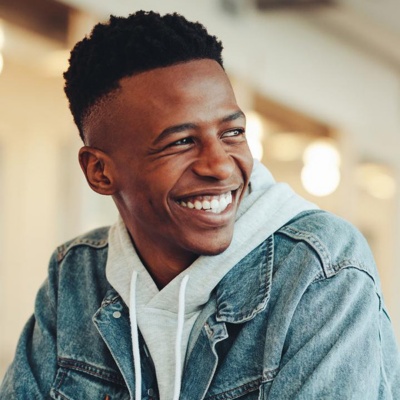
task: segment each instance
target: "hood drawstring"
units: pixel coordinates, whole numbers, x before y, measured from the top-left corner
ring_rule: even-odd
[[[185,309],[185,299],[186,289],[187,283],[189,279],[189,275],[186,275],[182,280],[180,286],[179,293],[178,314],[177,331],[176,335],[175,354],[175,374],[174,395],[173,400],[178,400],[180,394],[182,373],[181,360],[182,336],[184,323]]]
[[[138,275],[137,271],[133,271],[131,280],[130,291],[130,317],[131,329],[132,343],[134,363],[135,383],[135,400],[141,400],[141,368],[140,353],[138,335],[138,331],[136,309],[136,284]]]
[[[185,299],[187,283],[189,279],[189,275],[185,275],[180,284],[179,294],[178,311],[177,327],[175,347],[175,369],[174,392],[173,400],[178,400],[180,395],[182,374],[182,357],[181,353],[182,343],[182,337],[184,325],[185,309]],[[135,400],[141,400],[141,369],[140,352],[138,336],[138,329],[136,307],[136,286],[138,275],[137,271],[133,271],[131,280],[130,291],[130,317],[132,341],[135,375]]]

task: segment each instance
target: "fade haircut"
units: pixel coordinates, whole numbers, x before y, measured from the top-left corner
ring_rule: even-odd
[[[107,23],[99,23],[93,29],[90,36],[77,43],[71,52],[68,70],[64,73],[65,83],[65,92],[69,101],[69,106],[82,140],[84,140],[83,127],[84,118],[89,115],[93,106],[120,87],[119,82],[122,78],[131,76],[138,73],[161,67],[165,67],[184,62],[201,59],[211,59],[216,61],[223,67],[221,42],[207,32],[202,24],[188,21],[182,16],[176,13],[163,15],[153,12],[139,11],[127,17],[121,17],[111,16]]]

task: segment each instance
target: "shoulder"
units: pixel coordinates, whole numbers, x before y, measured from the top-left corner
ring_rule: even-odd
[[[56,252],[57,256],[57,260],[60,262],[65,258],[67,254],[76,249],[82,248],[80,249],[88,248],[96,250],[97,249],[105,249],[108,245],[108,234],[110,227],[102,227],[90,231],[75,238],[64,243],[57,247]]]
[[[105,269],[108,251],[108,235],[109,227],[103,227],[88,232],[64,243],[57,247],[53,253],[50,261],[49,270],[49,277],[52,284],[63,281],[67,282],[78,281],[104,280],[105,278]]]
[[[355,268],[368,274],[377,284],[378,278],[375,263],[371,252],[367,242],[357,228],[347,221],[329,212],[318,210],[314,210],[301,213],[287,224],[281,228],[276,233],[277,238],[276,240],[278,245],[286,242],[286,246],[292,247],[300,244],[313,253],[318,262],[320,269],[320,273],[326,278],[333,276],[345,268]]]
[[[108,250],[108,234],[109,228],[106,227],[93,230],[68,241],[61,245],[54,251],[49,265],[48,278],[49,292],[51,292],[54,304],[62,298],[69,298],[69,305],[72,302],[70,294],[77,302],[84,294],[87,304],[92,304],[91,311],[95,311],[109,287],[105,274]]]

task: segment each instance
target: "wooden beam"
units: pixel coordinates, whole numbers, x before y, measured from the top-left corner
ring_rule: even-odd
[[[68,17],[71,7],[53,0],[0,0],[0,18],[8,21],[14,24],[61,42],[66,44],[68,33]]]

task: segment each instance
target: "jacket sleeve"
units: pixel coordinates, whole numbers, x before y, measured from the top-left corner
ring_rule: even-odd
[[[56,340],[56,326],[57,322],[56,307],[57,270],[58,266],[55,253],[50,261],[49,276],[40,289],[36,298],[34,315],[28,321],[24,328],[19,340],[16,351],[15,357],[6,374],[0,388],[0,399],[8,400],[19,399],[17,400],[33,399],[37,400],[48,399],[51,386],[55,377],[57,361],[56,352],[57,345]]]
[[[400,360],[392,327],[373,279],[368,273],[352,267],[347,267],[328,279],[323,279],[311,284],[301,299],[293,316],[286,338],[280,369],[269,390],[267,399],[351,399],[355,400],[400,399]]]

